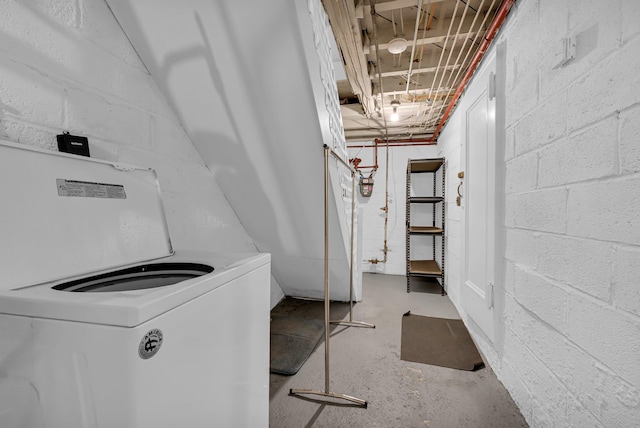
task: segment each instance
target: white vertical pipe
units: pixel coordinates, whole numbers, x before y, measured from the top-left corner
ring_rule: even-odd
[[[418,11],[417,13],[412,46],[412,50],[410,59],[410,63],[407,78],[407,83],[405,93],[408,94],[411,78],[412,68],[418,33],[420,16],[421,16],[421,11],[423,0],[418,0]]]

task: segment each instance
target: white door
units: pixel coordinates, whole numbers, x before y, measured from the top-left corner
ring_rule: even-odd
[[[461,303],[468,315],[481,329],[490,341],[494,342],[493,285],[494,280],[495,242],[495,160],[496,140],[495,55],[490,55],[478,71],[464,98],[464,102],[461,106],[465,115],[464,158],[464,185],[463,198],[464,244],[463,281],[461,293]]]

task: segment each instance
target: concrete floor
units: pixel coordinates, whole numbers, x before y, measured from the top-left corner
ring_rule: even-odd
[[[297,374],[292,376],[270,374],[270,428],[328,427],[332,428],[351,427],[355,428],[366,427],[402,428],[409,427],[445,427],[504,428],[527,427],[525,420],[504,387],[488,367],[472,372],[445,368],[400,360],[400,342],[402,315],[410,310],[413,314],[449,318],[460,318],[455,308],[448,298],[440,295],[440,288],[417,281],[411,293],[406,293],[406,278],[402,276],[375,274],[363,274],[363,301],[354,306],[353,320],[375,323],[376,329],[332,326],[330,345],[330,391],[360,398],[368,402],[367,409],[327,404],[288,395],[290,388],[324,390],[325,347],[323,339]],[[285,313],[308,313],[312,316],[324,318],[321,302],[296,301],[286,306]],[[344,303],[331,303],[331,319],[348,319],[349,304]],[[281,311],[283,306],[277,305],[273,312]]]

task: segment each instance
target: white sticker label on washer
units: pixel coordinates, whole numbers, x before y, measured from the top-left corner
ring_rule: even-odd
[[[153,329],[148,332],[145,335],[141,340],[139,344],[138,350],[139,356],[143,359],[148,359],[154,356],[159,350],[162,344],[163,340],[163,335],[160,329]]]
[[[71,180],[61,179],[57,178],[56,181],[59,196],[82,197],[104,198],[121,199],[126,199],[126,194],[123,185],[99,183]]]

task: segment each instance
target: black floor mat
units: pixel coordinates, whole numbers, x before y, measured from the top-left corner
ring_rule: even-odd
[[[415,315],[408,312],[402,318],[401,355],[402,360],[472,371],[484,367],[484,362],[462,320],[458,319],[447,319]]]
[[[271,322],[270,347],[270,372],[288,375],[292,375],[296,374],[313,351],[321,339],[325,331],[324,322],[313,318],[288,315],[286,316],[273,316]]]

